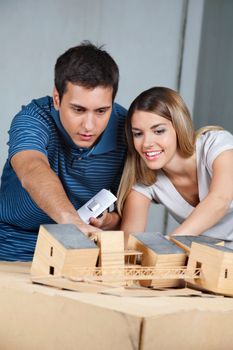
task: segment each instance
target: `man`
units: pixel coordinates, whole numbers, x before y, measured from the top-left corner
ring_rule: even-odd
[[[126,151],[124,136],[124,122],[126,110],[118,104],[113,103],[118,87],[119,74],[117,64],[106,51],[93,45],[89,42],[83,42],[79,46],[71,48],[58,58],[55,67],[55,85],[52,98],[47,96],[33,101],[22,109],[14,118],[9,131],[9,154],[2,175],[0,198],[0,260],[32,260],[39,226],[45,223],[75,224],[86,235],[100,229],[115,229],[119,223],[119,218],[116,212],[110,213],[105,213],[101,219],[92,219],[91,225],[84,224],[76,210],[103,188],[109,189],[116,194],[123,167]]]

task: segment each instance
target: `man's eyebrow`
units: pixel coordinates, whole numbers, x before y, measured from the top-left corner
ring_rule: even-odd
[[[74,103],[70,103],[71,108],[72,107],[79,108],[84,110],[88,110],[86,109],[88,108],[81,105]],[[109,106],[102,106],[95,109],[95,111],[97,111],[101,109],[109,109],[111,108],[110,104]]]
[[[101,109],[106,109],[106,110],[111,108],[110,104],[109,106],[105,106],[99,107],[96,109],[94,110],[97,111]]]
[[[85,110],[86,110],[86,107],[80,105],[75,103],[70,103],[71,108],[72,107],[79,108]]]

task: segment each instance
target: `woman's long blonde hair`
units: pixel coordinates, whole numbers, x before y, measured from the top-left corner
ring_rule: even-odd
[[[123,207],[126,199],[133,185],[139,183],[148,186],[152,185],[156,180],[156,174],[155,170],[149,169],[136,150],[134,146],[131,123],[133,114],[137,111],[142,111],[154,113],[171,121],[177,136],[177,146],[182,156],[186,158],[190,157],[194,153],[195,147],[195,141],[196,137],[189,111],[181,96],[174,90],[164,87],[153,87],[141,93],[132,103],[129,109],[125,127],[127,143],[128,143],[128,153],[117,196],[118,197],[117,208],[120,215],[122,215]],[[206,127],[197,132],[197,136],[207,131],[215,129],[220,127]]]

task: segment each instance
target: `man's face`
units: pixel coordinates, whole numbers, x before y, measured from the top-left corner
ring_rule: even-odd
[[[63,95],[61,102],[56,88],[54,88],[53,99],[55,108],[59,111],[61,123],[66,131],[77,146],[88,148],[94,144],[105,129],[109,120],[112,108],[112,88],[99,86],[91,89],[68,82],[66,91]]]

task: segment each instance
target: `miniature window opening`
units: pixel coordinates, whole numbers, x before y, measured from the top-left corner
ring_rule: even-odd
[[[225,269],[224,274],[225,279],[229,278],[228,277],[228,269]]]
[[[54,269],[55,271],[54,266],[50,266],[49,269],[49,273],[50,275],[54,275]]]
[[[53,256],[53,247],[51,247],[50,250],[50,256]]]
[[[202,263],[197,261],[196,262],[196,269],[201,269],[202,265]],[[200,270],[196,270],[195,272],[196,276],[200,276]]]
[[[124,252],[125,260],[125,264],[128,265],[141,265],[141,259],[142,253],[137,251],[131,250],[127,250]]]

